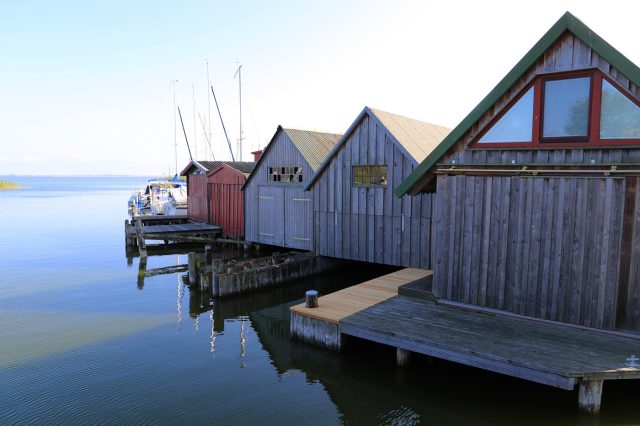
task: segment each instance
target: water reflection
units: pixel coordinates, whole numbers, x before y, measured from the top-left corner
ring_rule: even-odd
[[[211,324],[209,352],[214,355],[216,338],[223,333],[225,323],[240,322],[240,348],[239,352],[240,368],[246,368],[247,341],[245,337],[247,326],[253,329],[261,346],[268,354],[270,362],[282,380],[298,372],[303,372],[308,384],[321,384],[340,413],[340,421],[345,424],[438,424],[511,425],[516,424],[600,425],[637,420],[637,415],[624,408],[625,392],[626,383],[611,383],[607,391],[612,400],[607,400],[602,414],[596,418],[576,412],[576,393],[557,389],[421,356],[415,356],[409,367],[401,368],[395,366],[395,349],[355,339],[346,340],[343,352],[339,354],[301,342],[291,340],[289,330],[290,306],[303,302],[305,291],[313,287],[323,294],[390,272],[392,268],[365,266],[358,265],[262,292],[221,299],[213,299],[209,292],[194,286],[189,287],[189,315],[194,319],[206,314]]]
[[[168,267],[145,270],[144,276],[148,279],[159,274],[177,271],[176,309],[177,332],[181,333],[185,295],[188,291],[188,313],[196,334],[201,330],[200,321],[209,320],[207,353],[215,360],[218,340],[225,332],[225,324],[234,332],[225,336],[240,345],[223,346],[222,357],[236,356],[238,369],[248,369],[250,352],[264,350],[281,381],[302,372],[308,385],[321,385],[339,412],[341,422],[345,424],[415,424],[423,422],[441,424],[513,425],[516,418],[518,424],[604,425],[637,419],[624,405],[629,402],[627,383],[609,383],[602,414],[597,417],[581,415],[576,408],[577,392],[568,392],[520,380],[421,356],[414,356],[409,368],[395,367],[395,349],[355,339],[347,339],[341,354],[289,339],[290,306],[303,302],[305,291],[312,288],[326,294],[389,272],[396,268],[373,265],[353,264],[339,270],[262,291],[219,299],[212,296],[209,276],[201,273],[202,266],[210,262],[203,253],[192,252],[185,256],[175,258],[174,270]],[[209,254],[227,259],[246,253],[223,250]],[[256,335],[254,340],[246,338],[250,330]],[[533,406],[536,412],[524,416]],[[259,347],[251,347],[257,340]]]

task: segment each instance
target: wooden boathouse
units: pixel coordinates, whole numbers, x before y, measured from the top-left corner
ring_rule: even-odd
[[[533,48],[481,103],[461,123],[397,190],[399,195],[437,191],[436,236],[438,248],[434,265],[434,296],[503,310],[518,314],[607,330],[622,329],[640,331],[640,183],[640,69],[568,12]]]
[[[434,196],[428,193],[412,196],[395,197],[392,192],[444,138],[451,130],[445,127],[416,120],[375,109],[365,107],[322,164],[305,188],[312,191],[314,199],[315,252],[323,256],[401,266],[431,268],[432,220],[434,210]]]
[[[209,178],[208,173],[217,170],[220,166],[225,165],[232,169],[236,170],[240,173],[251,173],[256,162],[211,161],[198,161],[192,160],[188,164],[179,175],[187,177],[187,189],[188,193],[187,202],[187,216],[191,219],[208,223],[215,224],[214,217],[220,217],[221,213],[217,208],[214,216],[212,210],[216,206],[210,192],[211,184],[218,189],[223,190],[217,185],[222,182],[209,182]],[[220,175],[215,175],[214,179],[225,179]],[[236,203],[229,208],[237,208]],[[237,224],[235,226],[237,230]]]
[[[325,346],[339,346],[343,336],[352,336],[396,347],[399,364],[405,363],[411,351],[568,390],[577,387],[580,410],[598,413],[604,381],[640,378],[640,206],[640,69],[575,17],[567,12],[494,88],[394,191],[399,197],[435,194],[435,253],[420,252],[421,257],[433,256],[432,296],[421,298],[401,293],[366,307],[367,292],[355,292],[363,303],[347,316],[331,316],[332,306],[343,306],[352,300],[348,297],[320,297],[317,308],[303,305],[292,307],[291,335]]]
[[[287,129],[279,126],[243,187],[245,204],[245,241],[298,249],[311,250],[314,236],[313,227],[313,193],[303,191],[313,175],[342,135],[294,129]]]
[[[226,162],[207,173],[207,179],[209,206],[209,222],[214,223],[221,227],[224,236],[229,237],[238,238],[244,236],[244,197],[242,191],[242,187],[245,183],[249,175],[255,166],[255,163],[245,162]]]

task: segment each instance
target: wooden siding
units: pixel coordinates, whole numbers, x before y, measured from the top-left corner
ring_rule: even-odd
[[[313,230],[312,226],[313,214],[312,201],[300,201],[304,199],[312,200],[312,193],[306,193],[302,190],[314,172],[284,131],[280,131],[262,161],[244,190],[245,208],[245,239],[248,241],[298,249],[311,250],[313,238]],[[268,167],[291,167],[303,167],[303,183],[290,183],[268,182]]]
[[[431,231],[434,195],[428,194],[398,198],[393,195],[393,189],[412,172],[416,163],[405,155],[392,141],[388,131],[375,120],[365,114],[360,122],[313,185],[314,227],[317,232],[313,248],[319,255],[355,260],[427,269],[431,268]],[[388,166],[387,187],[353,187],[351,174],[353,165],[384,165]]]
[[[439,162],[449,164],[453,161],[459,164],[479,163],[500,164],[521,163],[544,164],[549,162],[558,163],[590,163],[592,160],[597,163],[640,163],[640,149],[602,149],[602,147],[581,149],[561,148],[539,149],[468,149],[467,145],[486,128],[487,124],[525,88],[538,74],[561,72],[592,68],[597,68],[615,81],[633,97],[640,100],[640,88],[634,84],[573,34],[566,32],[505,94],[487,113],[482,116],[448,153]]]
[[[191,218],[199,221],[208,222],[209,220],[209,207],[207,189],[207,175],[196,175],[192,174],[187,176],[188,182],[187,215]]]
[[[626,185],[624,211],[623,236],[621,255],[620,278],[618,297],[618,328],[633,330],[640,330],[640,265],[638,261],[640,257],[640,178],[628,177]]]
[[[614,329],[616,324],[617,294],[623,221],[623,210],[625,178],[537,177],[459,176],[438,176],[437,244],[438,250],[434,266],[434,296],[447,299],[505,310],[519,314],[603,329]]]
[[[228,166],[224,166],[208,176],[208,180],[210,199],[210,216],[211,222],[216,224],[222,228],[223,235],[231,237],[239,237],[244,235],[244,201],[241,189],[246,179],[244,174]]]

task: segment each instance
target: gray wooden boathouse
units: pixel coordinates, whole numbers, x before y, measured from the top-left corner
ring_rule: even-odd
[[[298,249],[311,250],[314,236],[312,194],[303,190],[305,186],[342,135],[294,129],[287,129],[279,126],[243,187],[245,206],[245,241]]]
[[[306,186],[313,194],[315,240],[314,251],[324,256],[402,266],[430,268],[432,218],[434,210],[434,195],[425,193],[417,196],[394,197],[393,191],[444,138],[451,129],[375,109],[365,107],[322,164]]]
[[[435,257],[433,293],[435,297],[508,311],[517,314],[600,329],[640,331],[640,129],[640,69],[568,12],[423,162],[396,191],[397,195],[420,194],[435,189],[437,193],[436,236],[438,249]]]

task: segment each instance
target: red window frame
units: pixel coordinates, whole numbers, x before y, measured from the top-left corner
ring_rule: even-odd
[[[640,145],[640,139],[600,139],[601,102],[602,92],[602,80],[604,79],[640,108],[640,100],[633,98],[615,81],[597,69],[590,69],[538,76],[531,84],[527,84],[502,110],[483,127],[483,131],[474,138],[469,146],[473,149],[520,148],[520,149],[547,148],[604,147],[634,145]],[[542,133],[544,106],[543,108],[544,85],[546,81],[585,77],[591,77],[591,84],[589,108],[588,137],[565,137],[543,138]],[[487,142],[479,143],[479,141],[486,132],[510,110],[510,108],[533,86],[534,88],[533,123],[532,128],[532,142]]]

